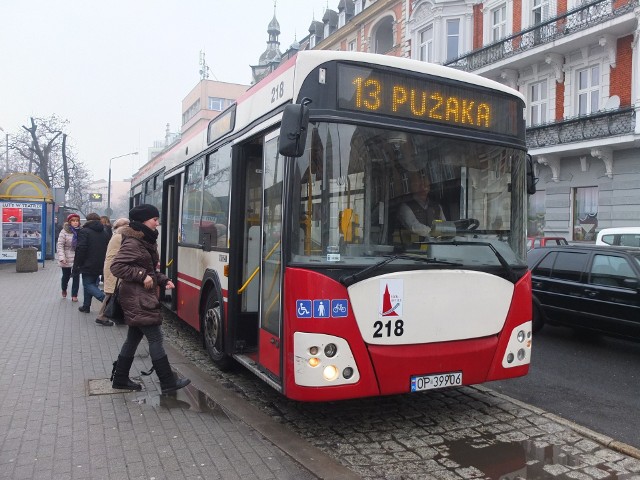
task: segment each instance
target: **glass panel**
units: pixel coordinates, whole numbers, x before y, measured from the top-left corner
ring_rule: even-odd
[[[280,337],[281,299],[280,295],[281,277],[281,256],[282,208],[283,174],[283,160],[278,153],[278,139],[274,138],[265,144],[264,157],[264,172],[263,176],[264,190],[263,217],[263,246],[261,291],[261,328]]]
[[[595,241],[598,222],[597,213],[598,215],[598,187],[582,187],[574,189],[574,229],[573,240]]]
[[[420,33],[420,60],[422,61],[433,62],[433,51],[432,53],[433,45],[433,26],[429,26],[424,30]]]
[[[459,19],[455,19],[453,20],[447,20],[447,61],[458,57],[459,53]]]
[[[600,84],[599,71],[599,66],[595,65],[597,66],[592,67],[591,72],[591,86],[597,86]]]
[[[554,278],[579,282],[581,275],[587,260],[588,256],[587,254],[572,252],[559,252],[553,267],[553,271],[551,275]]]
[[[204,160],[200,158],[187,168],[186,179],[182,207],[182,212],[180,236],[179,241],[182,243],[197,245],[199,241],[199,233],[201,216],[202,198],[202,180]]]
[[[228,247],[227,238],[229,203],[229,193],[231,178],[231,146],[225,146],[208,157],[207,174],[204,180],[203,210],[201,232],[211,235],[211,246],[223,248]]]
[[[306,153],[295,162],[291,245],[294,262],[366,264],[392,252],[420,252],[471,265],[497,266],[500,262],[487,246],[447,247],[433,243],[451,243],[452,238],[474,242],[489,242],[511,263],[519,265],[523,261],[525,246],[522,240],[526,226],[524,214],[524,152],[479,143],[352,125],[318,123],[310,125]]]
[[[527,234],[529,237],[538,236],[544,236],[546,208],[545,205],[545,191],[539,190],[535,194],[529,196],[528,209],[527,230]]]

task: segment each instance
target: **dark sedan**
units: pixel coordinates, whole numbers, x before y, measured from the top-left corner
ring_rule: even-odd
[[[568,245],[536,248],[528,252],[527,261],[532,274],[533,300],[533,332],[541,329],[545,322],[554,323],[620,336],[640,339],[640,248],[585,245],[586,246]]]

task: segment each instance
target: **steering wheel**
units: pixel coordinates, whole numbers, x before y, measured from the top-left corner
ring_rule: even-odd
[[[476,230],[479,226],[479,220],[472,218],[468,218],[464,219],[460,219],[453,222],[457,230]]]

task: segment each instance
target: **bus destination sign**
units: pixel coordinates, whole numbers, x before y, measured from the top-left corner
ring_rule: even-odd
[[[523,116],[523,110],[517,99],[471,87],[446,79],[430,76],[422,79],[415,76],[371,68],[339,64],[338,69],[338,108],[347,110],[381,114],[413,120],[449,125],[508,135],[518,135],[519,124]]]

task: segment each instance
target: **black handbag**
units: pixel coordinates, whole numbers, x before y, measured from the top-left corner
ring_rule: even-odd
[[[113,320],[117,323],[122,323],[122,320],[124,320],[124,313],[119,301],[119,278],[114,289],[114,293],[108,298],[107,304],[104,311],[104,315],[109,318]]]

